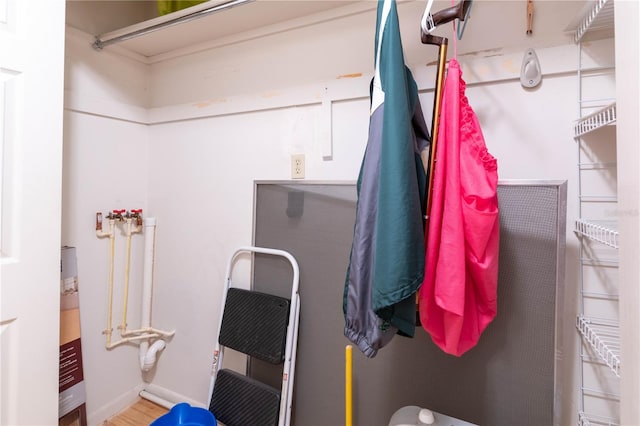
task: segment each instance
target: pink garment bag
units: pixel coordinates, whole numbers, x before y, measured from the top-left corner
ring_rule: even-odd
[[[446,353],[459,356],[476,345],[482,333],[497,314],[497,293],[499,238],[499,220],[497,192],[497,161],[487,150],[479,123],[465,95],[465,86],[458,61],[450,59],[443,92],[438,145],[433,181],[432,203],[428,225],[425,270],[425,278],[419,293],[419,311],[421,323],[437,345]]]

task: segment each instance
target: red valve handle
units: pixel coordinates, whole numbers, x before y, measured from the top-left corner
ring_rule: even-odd
[[[142,213],[143,209],[132,209],[131,212],[135,214],[138,213],[136,214]]]
[[[123,209],[121,210],[113,210],[113,212],[117,214],[121,214],[125,212],[127,210]]]

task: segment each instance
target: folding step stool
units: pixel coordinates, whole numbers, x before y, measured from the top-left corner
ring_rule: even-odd
[[[223,292],[223,305],[215,348],[211,382],[209,392],[210,410],[218,420],[228,426],[288,426],[290,422],[297,343],[300,306],[298,289],[299,283],[299,269],[295,258],[288,252],[275,249],[256,247],[240,247],[233,254],[229,260]],[[234,263],[238,256],[248,253],[258,253],[284,257],[291,265],[293,272],[293,280],[290,300],[279,296],[231,287],[231,277]],[[232,349],[272,364],[283,364],[282,383],[280,390],[238,372],[223,368],[224,347]]]

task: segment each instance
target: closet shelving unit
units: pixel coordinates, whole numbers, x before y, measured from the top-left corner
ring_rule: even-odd
[[[612,103],[604,108],[581,118],[575,126],[574,129],[574,134],[576,138],[607,125],[614,124],[616,120],[616,104]]]
[[[579,314],[577,322],[577,327],[584,340],[589,344],[599,357],[614,373],[616,377],[620,377],[620,351],[618,325],[616,322],[603,320],[590,319]]]
[[[575,233],[580,241],[580,271],[581,311],[577,318],[576,326],[582,340],[580,355],[581,379],[581,398],[578,422],[579,426],[598,425],[619,425],[619,407],[618,382],[612,384],[599,369],[609,370],[607,374],[615,379],[619,379],[621,373],[620,336],[617,315],[617,290],[612,290],[608,284],[597,286],[598,290],[593,290],[587,281],[606,280],[606,269],[617,268],[618,231],[616,221],[610,218],[615,215],[617,198],[613,193],[590,193],[588,186],[593,182],[584,177],[588,174],[615,174],[615,163],[592,161],[598,156],[590,152],[589,144],[595,140],[599,143],[615,143],[615,141],[598,139],[612,139],[611,133],[605,134],[602,129],[616,124],[616,106],[614,98],[588,97],[588,89],[582,86],[586,80],[592,78],[613,78],[614,69],[593,67],[591,71],[585,70],[583,44],[588,37],[613,38],[614,16],[614,0],[595,0],[581,20],[575,31],[575,41],[579,48],[578,70],[579,92],[579,118],[574,127],[574,137],[577,143],[578,155],[578,167],[579,217],[575,222]],[[608,148],[615,150],[615,145]]]

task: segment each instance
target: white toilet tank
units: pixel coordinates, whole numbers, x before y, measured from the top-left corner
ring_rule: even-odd
[[[471,423],[442,414],[423,408],[416,406],[405,406],[394,413],[389,422],[388,426],[472,426],[478,426]]]

